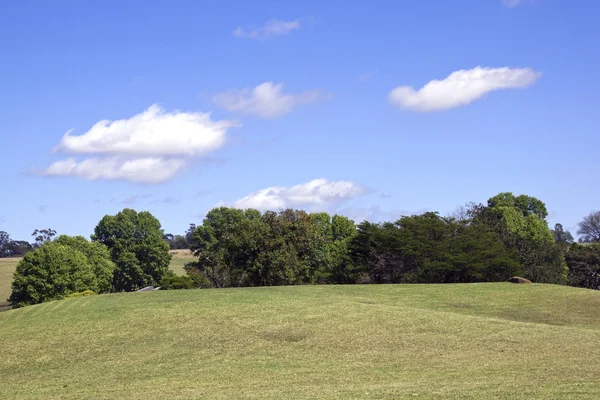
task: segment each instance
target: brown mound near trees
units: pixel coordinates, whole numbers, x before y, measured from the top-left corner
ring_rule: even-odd
[[[515,276],[509,279],[508,278],[508,282],[520,284],[530,284],[533,283],[529,280],[521,277]]]

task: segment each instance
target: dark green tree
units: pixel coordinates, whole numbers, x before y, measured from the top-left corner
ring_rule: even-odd
[[[97,225],[92,236],[92,240],[104,244],[110,251],[112,260],[116,266],[113,278],[113,291],[132,291],[150,285],[158,284],[168,269],[171,258],[169,251],[169,246],[163,238],[164,234],[159,221],[151,213],[144,211],[139,213],[132,209],[127,208],[113,216],[105,215]]]
[[[569,249],[565,257],[569,270],[569,285],[587,288],[596,290],[600,289],[600,244],[573,244]]]

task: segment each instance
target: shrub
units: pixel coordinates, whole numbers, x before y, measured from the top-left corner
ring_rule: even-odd
[[[65,298],[73,298],[89,296],[97,294],[94,291],[90,290],[86,290],[82,292],[78,292],[67,295]]]

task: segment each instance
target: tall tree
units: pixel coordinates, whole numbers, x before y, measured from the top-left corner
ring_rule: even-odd
[[[566,261],[569,268],[569,284],[573,286],[577,286],[596,290],[600,289],[600,243],[592,244],[573,244],[566,255]]]
[[[600,211],[593,211],[587,216],[579,223],[579,228],[577,234],[581,236],[580,238],[580,242],[600,242]]]
[[[53,238],[57,233],[55,230],[51,229],[39,229],[41,230],[35,229],[31,236],[34,236],[34,247],[37,248],[44,244],[45,243],[51,241]]]
[[[511,192],[505,192],[490,198],[487,206],[480,205],[473,207],[470,213],[476,221],[486,224],[500,236],[506,246],[517,250],[526,277],[538,282],[553,283],[565,283],[567,278],[567,267],[561,252],[557,251],[554,236],[545,219],[548,214],[544,203],[538,199],[525,195],[514,196]]]
[[[164,234],[159,221],[151,213],[144,211],[139,213],[132,209],[127,208],[113,216],[105,215],[96,227],[92,236],[92,240],[102,243],[108,247],[113,261],[116,265],[113,281],[113,287],[115,291],[132,291],[150,285],[156,285],[162,278],[164,274],[168,269],[171,258],[168,245],[163,238]]]
[[[568,250],[570,246],[574,241],[573,237],[569,231],[565,231],[561,223],[557,223],[552,231],[555,241],[557,245],[561,250],[564,255]]]

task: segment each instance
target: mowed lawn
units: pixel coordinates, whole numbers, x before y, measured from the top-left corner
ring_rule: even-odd
[[[0,312],[9,309],[6,299],[10,296],[13,274],[20,259],[18,258],[0,258]],[[170,264],[170,268],[179,275],[185,275],[185,271],[182,267],[188,262],[195,261],[195,259],[188,250],[171,250],[172,259]]]
[[[167,291],[105,295],[63,300],[0,313],[0,399],[440,399],[600,399],[600,292],[552,285],[517,285],[506,283],[486,284],[310,286]]]

